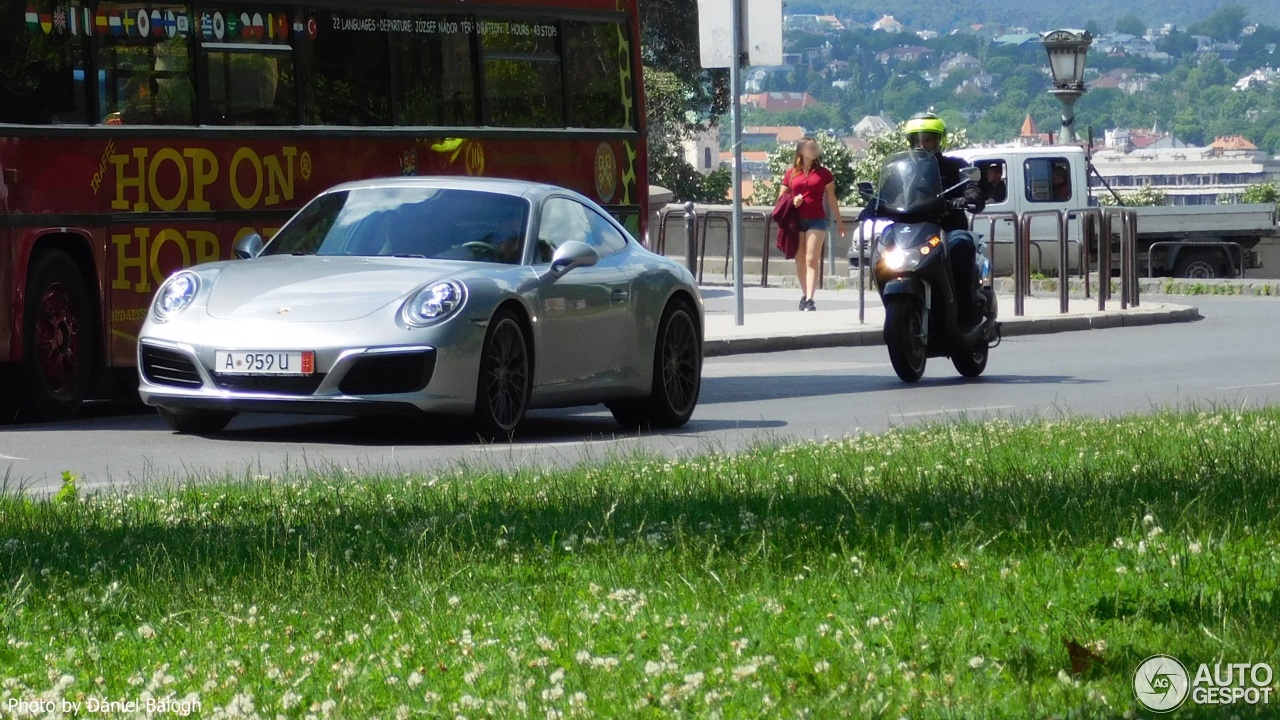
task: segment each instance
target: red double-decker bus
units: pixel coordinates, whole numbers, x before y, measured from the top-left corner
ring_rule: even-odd
[[[154,291],[169,274],[182,266],[229,257],[236,240],[253,231],[267,237],[316,192],[342,181],[387,175],[454,174],[524,178],[567,186],[599,201],[639,235],[648,209],[636,0],[460,0],[436,2],[390,1],[340,5],[239,2],[151,3],[0,0],[0,379],[0,411],[37,419],[69,418],[84,400],[134,388],[135,338]]]

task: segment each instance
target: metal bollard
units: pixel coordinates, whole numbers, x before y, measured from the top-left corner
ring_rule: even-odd
[[[685,244],[686,266],[696,278],[698,269],[697,237],[696,239],[697,215],[694,202],[685,202],[684,208],[685,228]]]

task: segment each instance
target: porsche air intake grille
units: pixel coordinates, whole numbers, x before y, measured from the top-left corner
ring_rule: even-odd
[[[215,381],[221,389],[234,391],[266,393],[284,395],[313,395],[326,376],[320,373],[308,376],[242,376],[230,375],[216,376]]]
[[[144,345],[141,352],[142,372],[148,381],[154,384],[185,388],[197,388],[202,386],[202,381],[193,361],[181,352]]]
[[[425,388],[434,371],[435,359],[434,351],[375,355],[358,360],[346,374],[339,386],[340,391],[347,395],[370,395],[414,392]]]

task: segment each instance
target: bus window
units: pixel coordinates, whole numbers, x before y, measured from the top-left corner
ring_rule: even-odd
[[[290,17],[284,12],[237,12],[230,8],[223,8],[223,36],[202,36],[204,82],[201,89],[207,99],[202,120],[208,124],[275,126],[297,124],[292,48],[289,43]]]
[[[107,124],[191,125],[194,117],[194,98],[190,75],[188,39],[178,33],[157,32],[149,25],[152,12],[178,17],[189,17],[186,6],[155,6],[141,10],[137,4],[100,2],[94,15],[97,67],[106,72],[105,95],[99,102],[100,121]]]
[[[395,125],[470,126],[478,124],[476,96],[476,75],[473,58],[471,33],[463,33],[458,28],[474,26],[474,20],[469,16],[391,16],[391,47],[395,94]]]
[[[383,29],[385,18],[381,12],[361,10],[328,10],[316,9],[308,21],[313,20],[317,30],[315,40],[299,48],[299,65],[305,69],[307,80],[307,106],[304,115],[306,124],[346,126],[390,125],[390,59],[387,34]]]
[[[51,0],[32,3],[27,0],[0,0],[0,123],[46,124],[67,123],[85,124],[88,120],[85,106],[84,69],[80,38],[72,35],[68,16],[64,7]],[[76,15],[76,36],[80,35],[81,16]]]
[[[489,20],[477,23],[484,42],[484,77],[487,103],[487,125],[507,127],[552,128],[565,126],[564,108],[565,104],[562,70],[557,47],[558,23],[544,21],[514,22]]]
[[[598,128],[634,128],[634,100],[628,105],[622,95],[622,88],[630,85],[630,54],[619,49],[626,46],[618,40],[626,37],[624,26],[617,23],[566,21],[562,23],[564,55],[567,76],[571,79],[568,92],[569,125],[575,127]]]

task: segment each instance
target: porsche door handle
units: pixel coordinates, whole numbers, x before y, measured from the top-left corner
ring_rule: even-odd
[[[629,297],[629,292],[622,289],[614,289],[611,293],[611,302],[614,304],[618,304],[625,303]]]

